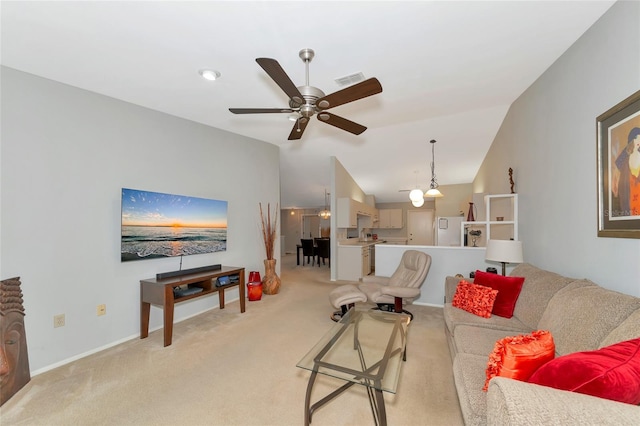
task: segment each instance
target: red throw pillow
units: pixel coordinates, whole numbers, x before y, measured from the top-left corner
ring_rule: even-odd
[[[493,306],[492,313],[501,317],[510,318],[513,316],[514,309],[525,279],[524,277],[514,277],[498,275],[477,270],[475,273],[474,283],[492,288],[499,291],[498,295]]]
[[[571,391],[636,405],[640,404],[640,338],[636,338],[593,351],[577,352],[559,357],[543,366],[530,377],[529,382],[558,389]]]
[[[482,317],[487,318],[491,317],[491,311],[497,295],[498,291],[491,288],[470,283],[464,280],[461,280],[458,285],[452,301],[453,306]]]
[[[527,381],[534,372],[540,367],[554,358],[555,354],[555,345],[550,331],[539,330],[526,335],[510,336],[497,341],[493,351],[490,355],[486,371],[486,380],[483,389],[485,392],[488,388],[489,382],[493,377],[498,376],[510,378],[523,381]]]

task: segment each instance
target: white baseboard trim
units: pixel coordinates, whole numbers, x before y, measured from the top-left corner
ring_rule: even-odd
[[[33,377],[46,372],[70,363],[83,358],[110,348],[134,339],[140,339],[140,333],[135,333],[135,334],[128,336],[105,345],[60,361],[31,372],[31,376]],[[219,309],[219,305],[218,305],[194,313],[178,319],[174,319],[174,324],[176,324],[196,316],[214,309]],[[157,331],[162,328],[162,325],[152,328],[149,332]],[[227,302],[233,302],[239,300],[239,297],[227,299]]]
[[[412,304],[423,306],[435,307],[442,308],[444,307],[444,305],[438,304],[427,303],[421,302],[415,302]]]

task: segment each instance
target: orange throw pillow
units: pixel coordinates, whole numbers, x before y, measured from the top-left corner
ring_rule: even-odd
[[[527,381],[537,369],[555,357],[555,346],[552,335],[549,331],[539,330],[526,335],[522,335],[507,337],[497,341],[493,351],[490,355],[486,371],[486,379],[483,390],[487,392],[489,382],[493,377],[498,376],[510,378],[523,381]]]
[[[462,279],[458,285],[452,300],[452,306],[459,308],[476,315],[486,318],[490,318],[492,310],[498,291],[485,286],[470,283]]]

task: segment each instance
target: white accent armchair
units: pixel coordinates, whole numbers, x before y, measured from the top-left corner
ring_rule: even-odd
[[[431,256],[423,252],[414,250],[408,250],[403,253],[400,264],[391,277],[373,276],[363,276],[359,285],[359,289],[366,294],[368,301],[377,304],[379,309],[392,312],[403,312],[413,317],[411,313],[403,309],[403,304],[409,304],[420,296],[420,289],[428,273],[431,263]]]

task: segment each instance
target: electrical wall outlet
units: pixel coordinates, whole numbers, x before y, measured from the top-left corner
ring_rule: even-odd
[[[65,316],[64,314],[54,315],[54,328],[62,327],[65,326]]]
[[[101,305],[97,305],[97,316],[101,316],[106,314],[106,305],[104,304],[99,304]]]

